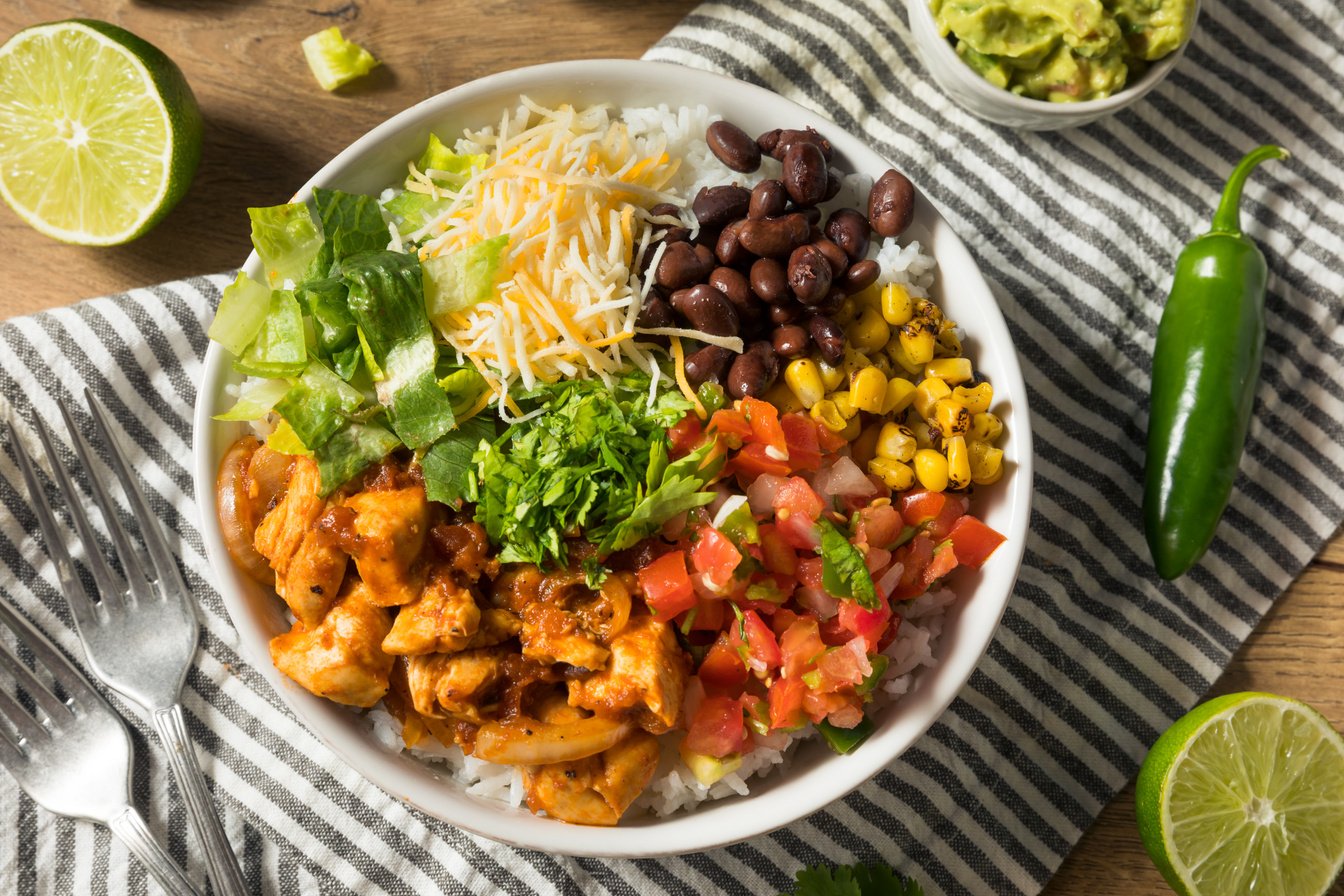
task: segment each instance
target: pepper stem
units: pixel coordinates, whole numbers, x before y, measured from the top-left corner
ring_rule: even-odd
[[[1291,154],[1285,149],[1275,145],[1264,145],[1250,152],[1236,165],[1225,186],[1220,203],[1213,217],[1211,232],[1226,233],[1236,235],[1241,234],[1239,211],[1241,194],[1245,181],[1256,166],[1267,159],[1285,159]]]

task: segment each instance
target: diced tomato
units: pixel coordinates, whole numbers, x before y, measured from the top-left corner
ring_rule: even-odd
[[[881,570],[887,567],[891,561],[892,553],[879,547],[872,547],[870,546],[865,553],[864,558],[866,567],[871,575],[875,575]]]
[[[819,722],[825,719],[833,712],[839,711],[851,703],[854,695],[841,692],[821,692],[807,688],[804,694],[804,711],[813,722]]]
[[[890,503],[877,506],[868,506],[859,511],[859,520],[855,539],[856,543],[865,543],[872,547],[887,548],[898,539],[905,525],[900,513]]]
[[[744,724],[742,707],[737,699],[712,695],[705,698],[700,704],[691,720],[684,747],[693,752],[721,758],[742,751],[748,741]]]
[[[785,631],[795,622],[800,618],[804,618],[806,614],[800,614],[794,610],[789,608],[781,608],[770,618],[772,629],[778,639],[782,637]]]
[[[729,408],[724,408],[715,412],[709,423],[709,430],[723,438],[733,447],[737,447],[743,444],[752,434],[752,425],[741,411]]]
[[[774,523],[764,523],[759,525],[758,530],[762,555],[761,559],[767,571],[786,576],[794,576],[797,566],[797,555],[794,549],[786,543]]]
[[[737,648],[727,634],[723,632],[713,644],[698,668],[697,674],[707,690],[734,693],[740,693],[741,688],[747,681],[748,671]]]
[[[739,403],[740,409],[750,422],[753,441],[766,447],[774,449],[773,454],[787,456],[789,452],[786,438],[777,409],[768,402],[748,396],[743,398]]]
[[[924,535],[918,535],[896,552],[896,559],[903,564],[903,573],[892,595],[896,599],[903,600],[915,597],[924,591],[924,572],[933,556],[933,541]]]
[[[949,542],[944,542],[938,547],[929,563],[926,567],[922,579],[925,589],[935,581],[943,577],[955,569],[958,563],[953,544]]]
[[[826,454],[833,454],[848,444],[844,436],[813,420],[821,451]]]
[[[708,631],[717,632],[722,629],[728,612],[722,599],[707,599],[703,597],[697,596],[695,606],[688,612],[693,612],[694,616],[689,627],[689,631]]]
[[[965,514],[966,502],[962,496],[948,496],[937,516],[926,524],[925,530],[929,537],[936,542],[946,539],[955,522]]]
[[[691,562],[696,571],[705,575],[711,585],[716,588],[723,588],[732,580],[735,570],[742,561],[742,555],[732,541],[712,526],[705,526],[698,531],[698,537],[691,549],[690,556]]]
[[[800,584],[807,587],[822,589],[824,562],[820,557],[800,558],[797,563],[797,577]]]
[[[789,462],[793,469],[799,471],[814,471],[820,468],[821,454],[816,423],[807,416],[797,413],[782,415],[780,422],[786,441],[789,457]]]
[[[799,677],[810,669],[825,648],[820,636],[816,619],[812,617],[799,617],[783,633],[779,641],[782,659],[783,673],[785,677]]]
[[[800,514],[793,514],[778,520],[776,525],[780,535],[788,546],[800,551],[813,551],[820,545],[820,535],[815,518]]]
[[[828,715],[826,721],[834,727],[846,729],[854,728],[862,722],[864,715],[861,705],[856,700],[850,700],[843,705],[831,711]]]
[[[819,517],[825,505],[823,500],[803,478],[791,477],[780,488],[773,499],[773,506],[778,520],[782,515],[802,515],[814,522]]]
[[[771,456],[771,448],[760,443],[752,442],[745,445],[733,455],[728,465],[729,472],[741,476],[744,481],[748,483],[759,475],[787,476],[791,471],[789,460]]]
[[[771,686],[767,695],[771,730],[791,730],[802,726],[807,720],[803,710],[803,703],[806,686],[799,678],[779,678]]]
[[[887,625],[881,634],[876,646],[876,652],[884,652],[896,638],[904,618],[899,613],[893,613]]]
[[[891,608],[884,599],[876,609],[865,609],[852,600],[841,601],[837,618],[841,627],[855,636],[863,638],[869,652],[877,652],[879,642],[887,627],[892,615]]]
[[[913,526],[919,526],[936,518],[942,511],[948,499],[944,493],[924,490],[918,490],[906,494],[901,497],[901,514],[906,525]]]
[[[972,515],[963,515],[955,523],[948,534],[959,563],[977,570],[1001,544],[1006,540],[1004,536]]]
[[[688,414],[668,430],[669,452],[672,458],[678,458],[690,453],[703,442],[705,434],[700,419],[693,414]]]
[[[748,650],[748,665],[756,675],[763,677],[772,670],[779,668],[782,662],[781,650],[771,629],[755,611],[748,610],[743,613],[742,625],[746,633],[746,643]]]
[[[824,692],[833,692],[858,685],[872,670],[866,654],[866,646],[861,638],[854,638],[843,645],[825,651],[818,659],[816,664],[819,681],[816,690]]]
[[[659,557],[650,564],[640,569],[637,575],[646,602],[655,615],[667,620],[696,605],[696,596],[687,571],[685,552],[673,551]]]

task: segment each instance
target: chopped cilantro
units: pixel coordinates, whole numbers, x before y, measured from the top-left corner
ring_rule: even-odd
[[[879,598],[862,554],[829,520],[822,518],[818,522],[821,539],[819,550],[823,560],[823,586],[827,592],[838,598],[852,598],[864,609],[876,609],[879,605]]]

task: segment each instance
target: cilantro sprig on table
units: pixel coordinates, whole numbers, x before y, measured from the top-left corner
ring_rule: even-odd
[[[922,888],[912,880],[904,880],[889,866],[873,864],[832,867],[818,866],[801,870],[796,873],[797,884],[792,896],[923,896]]]

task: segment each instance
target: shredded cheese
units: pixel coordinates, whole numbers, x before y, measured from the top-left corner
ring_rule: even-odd
[[[417,236],[427,239],[420,250],[423,258],[454,253],[504,233],[509,237],[493,298],[435,321],[448,344],[480,370],[488,369],[496,403],[507,420],[515,412],[502,398],[515,382],[526,386],[590,372],[608,381],[629,363],[646,370],[657,370],[656,345],[636,339],[635,321],[649,286],[638,274],[651,240],[652,220],[646,209],[660,202],[685,203],[667,188],[681,162],[669,156],[664,140],[633,141],[625,124],[606,107],[548,109],[524,97],[520,108],[503,116],[498,129],[467,133],[465,141],[490,157],[456,193],[435,186],[432,180],[412,166],[407,188],[449,200],[449,207]],[[666,227],[670,218],[655,219]]]

